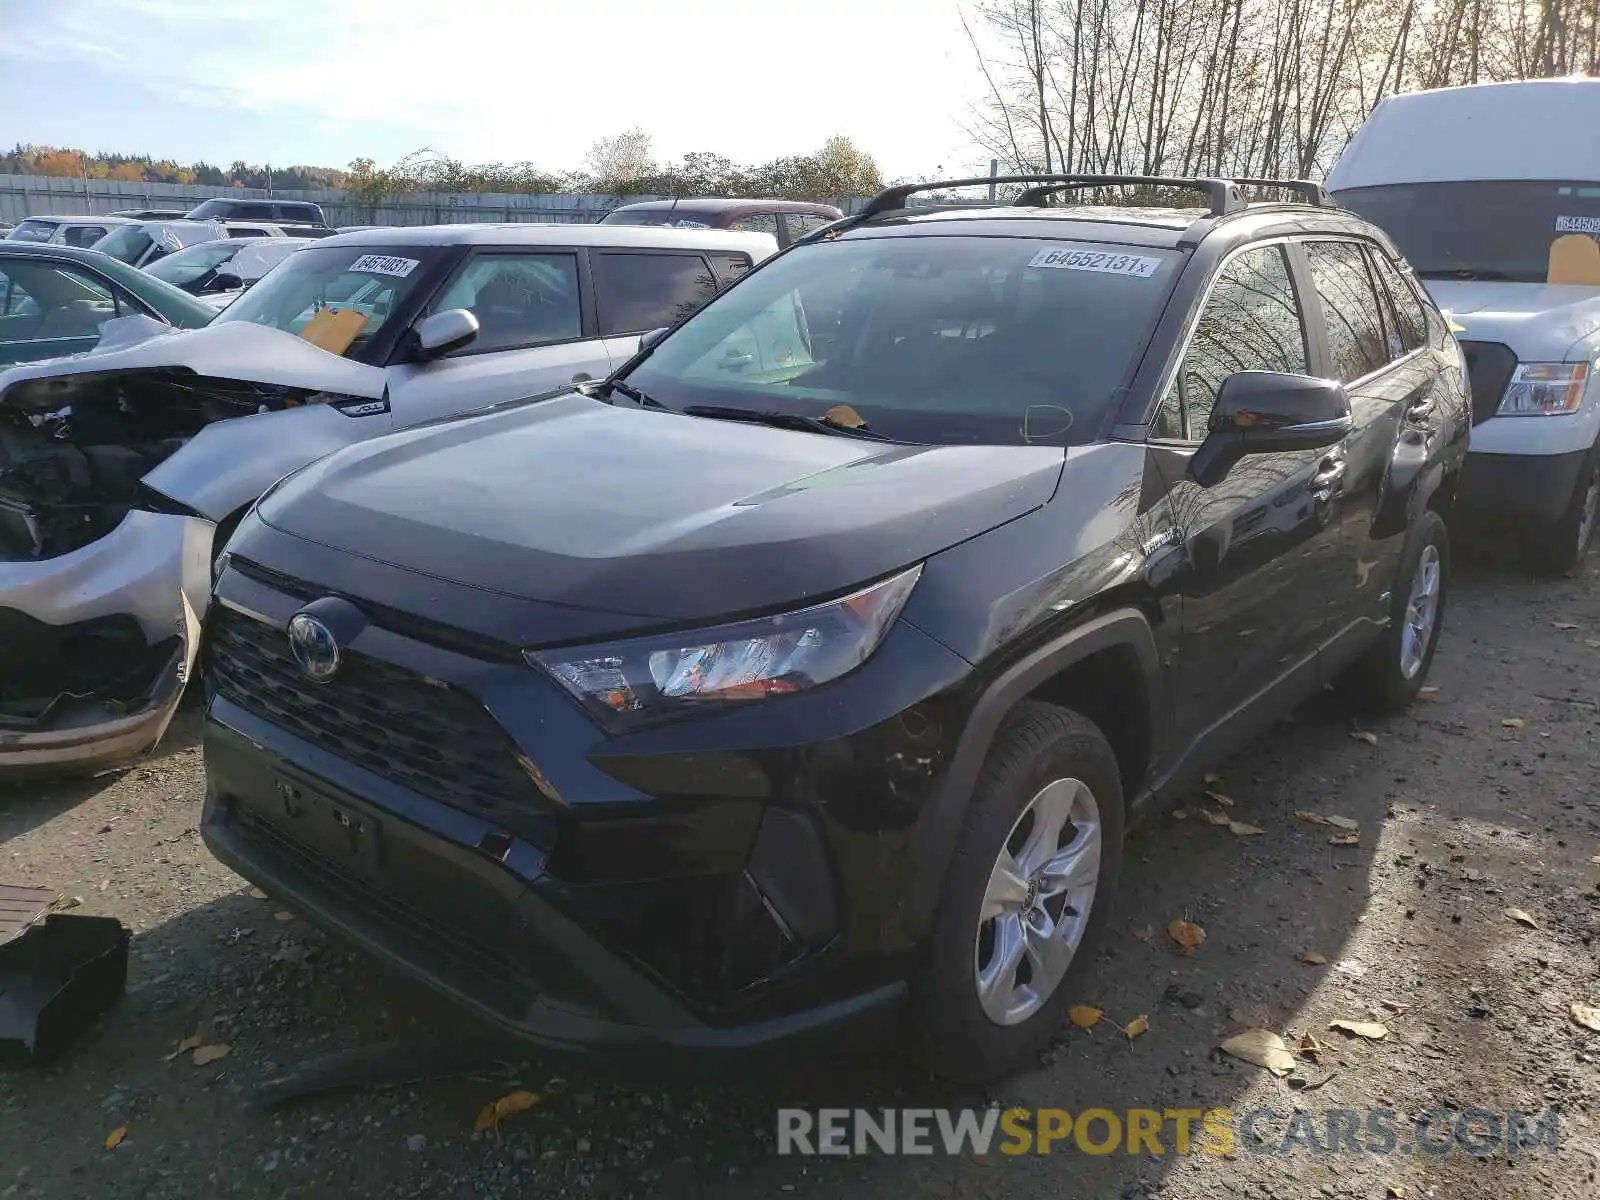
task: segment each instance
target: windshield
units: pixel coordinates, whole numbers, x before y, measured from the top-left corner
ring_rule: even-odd
[[[209,274],[219,265],[234,257],[248,243],[226,240],[220,240],[195,245],[172,253],[145,268],[146,273],[179,287],[194,282]]]
[[[1539,283],[1548,282],[1552,244],[1563,235],[1600,235],[1600,183],[1508,181],[1481,181],[1393,185],[1339,191],[1336,200],[1386,230],[1420,277],[1486,279]]]
[[[940,235],[845,240],[808,245],[776,259],[720,296],[664,341],[626,379],[669,407],[712,404],[819,417],[836,405],[848,405],[876,432],[904,441],[931,443],[1079,443],[1096,439],[1146,345],[1183,259],[1175,251],[1087,242]]]
[[[53,235],[57,226],[56,222],[33,219],[25,219],[6,235],[11,240],[34,242],[48,242]]]
[[[109,255],[127,263],[134,263],[151,245],[152,239],[146,227],[141,224],[118,225],[95,242],[90,248]]]
[[[293,254],[218,316],[216,324],[245,321],[305,336],[331,350],[335,345],[346,355],[362,349],[384,330],[441,252],[435,247],[404,247],[393,251],[375,248],[312,246]],[[331,341],[322,332],[337,327]]]

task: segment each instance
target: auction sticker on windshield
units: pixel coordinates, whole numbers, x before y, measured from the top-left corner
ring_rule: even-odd
[[[348,269],[352,273],[369,273],[406,278],[419,264],[420,260],[401,257],[367,254],[356,259]]]
[[[1555,226],[1556,232],[1562,232],[1600,234],[1600,216],[1557,216]]]
[[[1050,268],[1097,272],[1148,278],[1162,265],[1162,260],[1154,257],[1108,252],[1052,248],[1039,251],[1027,264],[1029,268]]]

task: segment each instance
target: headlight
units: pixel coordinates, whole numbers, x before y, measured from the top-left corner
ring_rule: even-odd
[[[1576,412],[1581,404],[1589,368],[1587,363],[1532,363],[1520,365],[1515,372],[1498,409],[1498,415],[1560,415]]]
[[[902,608],[920,574],[920,565],[849,595],[788,614],[613,643],[525,652],[526,661],[547,671],[611,729],[625,729],[668,716],[799,692],[841,677],[865,661],[879,646]]]

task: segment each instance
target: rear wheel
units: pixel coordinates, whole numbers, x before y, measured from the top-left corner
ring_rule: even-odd
[[[1592,545],[1600,512],[1600,455],[1592,450],[1586,460],[1563,515],[1554,526],[1537,534],[1534,549],[1538,566],[1544,572],[1556,576],[1571,577],[1579,572]]]
[[[1402,710],[1414,700],[1427,676],[1442,627],[1450,574],[1450,546],[1443,518],[1431,510],[1424,513],[1414,528],[1410,545],[1395,580],[1389,626],[1376,642],[1335,681],[1336,690],[1350,701],[1373,713],[1392,713]]]
[[[1124,823],[1121,781],[1115,756],[1100,729],[1081,715],[1052,705],[1024,702],[1005,718],[979,780],[947,879],[928,954],[915,997],[920,1045],[927,1065],[947,1078],[978,1083],[1005,1075],[1043,1048],[1060,1029],[1072,979],[1092,956],[1120,870]]]

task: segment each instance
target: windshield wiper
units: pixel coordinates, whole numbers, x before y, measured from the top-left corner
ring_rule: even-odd
[[[825,419],[776,411],[766,411],[719,405],[690,405],[681,410],[687,415],[755,423],[793,430],[847,436],[883,442],[895,441],[885,435],[873,432],[864,426],[850,426],[834,423]]]
[[[1453,269],[1415,270],[1417,277],[1427,279],[1450,279],[1466,281],[1508,281],[1512,278],[1506,273],[1498,270],[1486,268],[1456,268]]]
[[[600,384],[604,389],[618,392],[644,407],[665,411],[672,411],[668,406],[652,397],[640,389],[619,379],[611,379]]]

